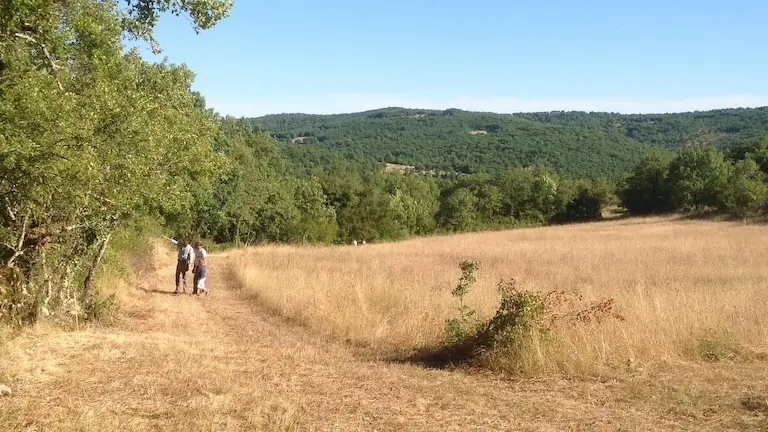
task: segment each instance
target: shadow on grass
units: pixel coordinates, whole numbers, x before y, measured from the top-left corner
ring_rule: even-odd
[[[706,212],[699,212],[680,215],[678,218],[679,220],[696,221],[727,222],[750,224],[761,225],[768,224],[768,217],[764,216],[757,217],[755,216],[743,217],[725,214],[713,211],[708,211]]]
[[[177,294],[173,291],[168,291],[156,289],[149,289],[145,288],[141,287],[143,288],[138,288],[142,291],[149,294],[153,294],[168,295],[174,296]],[[186,293],[182,293],[179,295],[190,295],[192,294],[188,292]]]
[[[412,352],[389,356],[381,360],[396,364],[407,364],[432,369],[443,370],[466,369],[471,369],[472,362],[483,353],[482,352],[475,340],[470,340],[462,343],[451,345],[442,345],[422,348],[413,350]]]
[[[751,412],[758,413],[764,415],[768,415],[768,396],[764,395],[753,395],[742,398],[740,401],[741,406],[746,410]]]
[[[764,225],[768,224],[768,216],[750,216],[746,217],[730,215],[718,211],[710,210],[701,210],[703,211],[679,212],[664,212],[645,214],[632,214],[626,211],[622,211],[613,213],[600,219],[577,221],[553,221],[552,226],[572,225],[624,221],[636,219],[641,220],[648,218],[660,218],[660,220],[653,223],[667,223],[671,221],[698,221],[739,223],[759,225]],[[645,221],[642,223],[649,223]]]
[[[745,217],[726,214],[715,210],[700,210],[702,211],[678,212],[656,213],[645,215],[634,215],[626,213],[619,217],[607,218],[603,219],[604,222],[619,220],[638,218],[653,217],[668,218],[673,221],[699,221],[744,223],[760,225],[764,224],[768,224],[768,216],[749,216]]]

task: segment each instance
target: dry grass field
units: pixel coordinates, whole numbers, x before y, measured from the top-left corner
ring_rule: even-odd
[[[11,387],[14,394],[0,398],[0,431],[333,430],[697,430],[768,430],[768,237],[763,226],[663,219],[626,220],[605,223],[422,239],[393,244],[323,248],[269,247],[232,251],[212,256],[210,297],[171,296],[173,252],[159,246],[154,266],[133,283],[106,278],[104,286],[119,293],[125,307],[116,326],[63,330],[42,325],[5,340],[0,347],[0,383]],[[627,321],[560,329],[558,349],[544,347],[531,358],[531,377],[502,376],[491,372],[427,368],[417,364],[387,360],[442,341],[444,320],[455,315],[456,300],[449,295],[459,276],[458,262],[469,259],[481,262],[479,279],[468,301],[485,316],[492,313],[499,299],[494,285],[502,278],[515,278],[523,290],[578,289],[587,300],[612,296]]]
[[[459,263],[463,260],[478,260],[481,266],[476,287],[468,300],[483,316],[491,316],[500,301],[496,286],[500,279],[514,278],[522,289],[538,291],[560,290],[580,292],[586,301],[613,297],[626,321],[612,321],[600,325],[561,329],[564,343],[556,352],[539,352],[536,365],[541,372],[571,375],[611,373],[629,364],[634,368],[656,368],[678,363],[708,359],[761,357],[768,353],[768,235],[763,226],[745,226],[720,222],[672,221],[665,219],[649,219],[421,239],[399,243],[336,248],[267,247],[249,250],[233,256],[228,263],[233,280],[274,313],[291,318],[315,332],[339,340],[349,340],[386,351],[404,351],[441,342],[445,320],[456,315],[457,300],[449,293],[460,275]]]

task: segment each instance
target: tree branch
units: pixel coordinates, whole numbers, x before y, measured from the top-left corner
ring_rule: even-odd
[[[16,222],[16,216],[14,212],[11,207],[12,207],[7,195],[4,197],[6,204],[6,208],[9,215],[12,221]]]
[[[101,244],[95,257],[90,267],[84,283],[84,302],[89,313],[90,314],[93,303],[95,282],[96,280],[96,276],[101,266],[103,258],[108,246],[112,233],[108,233],[104,238],[100,240]]]
[[[117,203],[114,201],[105,197],[103,197],[99,195],[95,195],[94,197],[114,206],[117,206]]]
[[[86,224],[79,224],[77,225],[72,225],[64,227],[62,231],[64,232],[68,232],[74,230],[74,229],[83,228],[87,226]]]
[[[30,211],[28,210],[24,218],[24,220],[22,226],[22,232],[19,238],[17,249],[19,251],[22,247],[25,239],[27,226],[28,226]]]
[[[22,33],[15,33],[14,36],[35,44],[39,46],[47,59],[53,71],[53,75],[58,87],[62,92],[64,89],[56,73],[56,72],[63,68],[55,60],[48,50],[46,46],[33,37],[29,35]]]
[[[28,211],[24,219],[22,227],[22,231],[19,237],[18,246],[15,248],[11,248],[14,250],[14,254],[6,263],[6,267],[13,268],[13,262],[20,256],[24,253],[23,245],[26,235],[26,231],[29,219],[30,212]]]

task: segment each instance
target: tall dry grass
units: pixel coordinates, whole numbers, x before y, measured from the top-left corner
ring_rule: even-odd
[[[584,374],[624,366],[638,370],[673,363],[725,358],[765,351],[768,346],[768,237],[764,227],[725,223],[652,218],[605,223],[450,236],[359,247],[294,247],[278,246],[249,249],[232,253],[227,261],[232,280],[274,313],[296,320],[314,331],[334,338],[363,343],[385,352],[402,352],[442,342],[445,319],[455,316],[457,303],[449,293],[460,275],[458,264],[463,260],[476,260],[482,263],[477,284],[468,298],[470,305],[487,318],[499,303],[495,284],[501,279],[515,278],[521,288],[529,290],[578,290],[587,301],[612,296],[626,319],[591,327],[580,326],[563,329],[559,334],[561,345],[543,346],[527,360],[532,370]]]

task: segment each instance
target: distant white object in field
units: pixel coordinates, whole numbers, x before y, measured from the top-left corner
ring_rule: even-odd
[[[353,245],[355,246],[359,245],[358,244],[357,240],[353,240]]]

